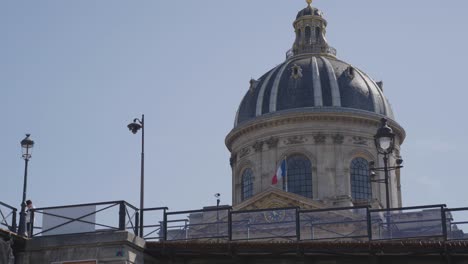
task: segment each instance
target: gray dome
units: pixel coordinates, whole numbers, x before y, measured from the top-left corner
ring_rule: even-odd
[[[301,109],[309,111],[337,111],[341,112],[345,110],[370,112],[386,116],[393,119],[393,113],[387,100],[384,96],[381,86],[360,70],[332,56],[316,54],[300,54],[290,58],[265,74],[258,80],[251,80],[250,88],[244,97],[238,110],[235,122],[235,126],[254,119],[263,115],[295,109]]]
[[[251,80],[249,90],[243,99],[238,110],[235,122],[235,126],[254,119],[263,115],[280,114],[285,111],[324,112],[364,111],[393,118],[393,114],[387,99],[383,96],[382,83],[376,83],[363,72],[349,64],[336,58],[336,50],[329,45],[325,36],[327,23],[320,10],[310,6],[311,0],[307,0],[308,6],[299,12],[293,24],[296,36],[292,49],[288,51],[286,61],[269,71],[257,80]]]

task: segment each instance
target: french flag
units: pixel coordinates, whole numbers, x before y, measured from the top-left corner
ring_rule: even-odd
[[[281,179],[286,176],[286,159],[283,159],[283,160],[277,169],[276,174],[273,176],[272,181],[272,185],[276,185],[280,179],[281,181]]]

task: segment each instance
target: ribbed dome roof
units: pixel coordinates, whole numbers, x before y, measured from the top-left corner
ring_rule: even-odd
[[[364,111],[386,116],[394,120],[393,113],[387,100],[383,94],[382,83],[378,84],[363,72],[349,64],[336,58],[336,50],[329,45],[325,36],[327,23],[320,10],[310,6],[311,0],[307,0],[308,6],[299,12],[293,24],[296,36],[292,49],[288,53],[287,60],[265,74],[257,80],[251,80],[250,88],[244,97],[238,110],[235,122],[235,126],[267,114],[280,114],[285,111],[309,111],[323,112]]]
[[[250,88],[240,104],[235,123],[237,125],[263,115],[293,109],[307,108],[307,111],[341,111],[345,109],[371,112],[387,116],[393,119],[393,114],[389,104],[378,84],[360,70],[347,63],[330,56],[322,56],[315,54],[303,54],[290,58],[265,74],[258,80],[252,80]]]

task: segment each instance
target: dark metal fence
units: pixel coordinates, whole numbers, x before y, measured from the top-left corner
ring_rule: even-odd
[[[64,234],[126,230],[151,241],[187,241],[191,240],[214,241],[247,241],[251,240],[274,241],[366,241],[416,239],[445,240],[468,240],[468,207],[450,209],[443,205],[437,205],[384,209],[371,209],[367,207],[353,207],[304,210],[295,207],[234,211],[229,206],[211,207],[199,210],[171,212],[165,207],[143,209],[145,220],[143,227],[143,233],[139,235],[139,209],[124,201],[114,201],[110,202],[39,208],[34,209],[30,221],[35,227],[31,236],[44,236]],[[0,226],[16,233],[17,227],[17,209],[0,201]]]
[[[365,240],[369,239],[367,214],[368,208],[366,207],[347,207],[345,208],[339,208],[301,211],[299,212],[300,240],[338,240],[342,241],[351,240]]]
[[[69,234],[110,231],[123,230],[127,230],[136,234],[138,229],[138,209],[132,205],[124,201],[113,201],[109,202],[82,204],[64,206],[37,208],[33,210],[33,218],[30,220],[33,224],[38,217],[42,223],[42,228],[38,228],[40,231],[33,231],[32,236],[41,236]],[[37,226],[37,224],[32,225]]]
[[[352,207],[311,210],[301,210],[295,207],[285,208],[276,208],[240,211],[225,210],[218,212],[219,217],[217,222],[212,219],[217,209],[175,212],[165,213],[165,220],[167,224],[165,240],[171,241],[180,240],[208,240],[216,238],[232,241],[263,240],[279,241],[283,240],[306,241],[367,241],[413,239],[449,240],[462,239],[468,240],[468,235],[462,230],[468,230],[468,208],[447,209],[444,205],[427,205],[429,206],[408,207],[392,209],[371,209],[367,207]],[[459,214],[458,220],[454,220],[453,214]],[[174,218],[168,219],[169,215]],[[218,229],[214,228],[218,224]]]
[[[143,234],[140,235],[146,240],[150,241],[159,241],[163,239],[164,220],[164,216],[168,208],[166,207],[159,207],[155,208],[147,208],[143,209],[145,217],[145,222],[150,224],[143,224]]]
[[[426,206],[408,207],[402,208],[369,210],[370,240],[392,240],[399,239],[422,238],[438,238],[443,239],[446,237],[445,224],[445,205],[430,205]]]
[[[463,232],[468,230],[468,207],[464,207],[466,208],[462,208],[446,209],[444,210],[445,214],[447,240],[468,240],[468,234]]]
[[[229,239],[229,231],[230,223],[229,218],[231,207],[226,207],[216,207],[199,210],[195,210],[174,212],[164,212],[164,220],[163,239],[169,241],[194,240],[213,240],[217,241]]]
[[[12,232],[16,232],[17,226],[17,220],[16,222],[17,214],[17,209],[9,205],[2,202],[0,202],[0,227],[5,228]]]
[[[230,212],[230,235],[229,233],[230,240],[277,240],[281,239],[286,240],[297,240],[298,233],[297,232],[297,219],[298,208],[276,208],[272,209],[263,209],[243,211],[234,211]]]

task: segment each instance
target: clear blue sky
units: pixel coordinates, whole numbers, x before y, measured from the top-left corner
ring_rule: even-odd
[[[28,131],[36,142],[29,169],[28,196],[39,206],[47,206],[123,199],[138,206],[140,137],[129,133],[126,126],[133,118],[146,114],[146,206],[168,206],[173,210],[190,209],[215,204],[214,193],[221,192],[222,204],[231,203],[231,172],[229,164],[229,153],[224,144],[224,137],[232,129],[236,108],[248,88],[250,77],[257,78],[283,60],[294,39],[292,23],[298,10],[307,6],[303,0],[171,1],[72,0],[12,1],[2,0],[0,4],[0,112],[2,123],[0,134],[0,200],[19,207],[21,198],[24,164],[19,143]],[[468,145],[466,116],[468,40],[466,32],[468,1],[403,0],[387,1],[363,0],[318,0],[313,3],[324,12],[329,23],[327,38],[338,51],[338,57],[360,68],[377,80],[383,80],[385,93],[392,104],[398,122],[406,129],[407,138],[401,150],[406,165],[402,172],[403,197],[404,205],[446,203],[452,207],[467,206],[466,186],[468,182],[466,149]]]

